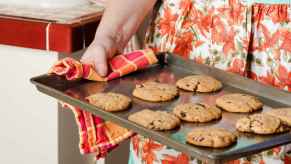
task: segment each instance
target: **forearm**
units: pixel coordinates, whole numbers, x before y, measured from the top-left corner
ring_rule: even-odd
[[[111,47],[111,52],[109,53],[114,53],[119,50],[122,50],[131,37],[137,30],[140,25],[146,16],[153,7],[156,1],[157,0],[108,0],[104,14],[97,30],[93,44],[96,42],[100,43],[103,39],[104,42],[111,42],[106,45],[114,45],[114,48]]]

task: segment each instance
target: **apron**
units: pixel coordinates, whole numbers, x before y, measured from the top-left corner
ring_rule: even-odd
[[[183,0],[164,0],[156,13],[155,18],[149,28],[146,38],[146,46],[152,48],[157,52],[169,51],[179,55],[196,63],[205,64],[227,71],[239,74],[256,80],[266,85],[270,85],[291,92],[291,13],[290,0]],[[204,162],[191,158],[186,154],[174,150],[166,146],[147,138],[138,135],[131,139],[129,164],[173,164],[177,163],[182,164],[198,164]],[[288,146],[281,146],[261,153],[229,162],[238,164],[242,163],[255,164],[277,164],[284,163],[284,156]]]

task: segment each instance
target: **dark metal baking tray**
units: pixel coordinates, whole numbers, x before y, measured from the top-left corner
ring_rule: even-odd
[[[153,139],[159,142],[175,149],[181,151],[199,159],[206,160],[211,163],[220,163],[246,156],[277,146],[291,143],[291,133],[261,136],[236,132],[239,136],[237,143],[230,147],[221,149],[214,149],[191,146],[185,142],[185,134],[195,128],[200,127],[222,127],[235,132],[235,121],[246,114],[239,114],[224,112],[221,120],[216,121],[204,124],[196,124],[183,122],[180,128],[171,131],[159,132],[147,129],[127,120],[127,117],[131,114],[145,108],[149,108],[153,110],[160,110],[171,111],[175,105],[179,103],[192,101],[193,102],[204,102],[210,104],[214,104],[216,98],[227,93],[247,93],[258,96],[265,104],[262,111],[267,111],[271,108],[291,106],[291,94],[287,92],[276,89],[272,87],[263,85],[243,77],[214,68],[202,65],[195,64],[191,61],[185,60],[175,55],[168,55],[167,60],[168,64],[164,65],[155,65],[148,69],[134,73],[119,79],[108,82],[92,82],[84,80],[76,81],[68,81],[61,77],[53,75],[44,75],[32,78],[31,82],[36,85],[37,89],[41,92],[60,100],[82,108],[93,113],[127,128],[131,129],[140,134]],[[173,101],[162,103],[152,103],[143,101],[133,97],[131,93],[134,88],[135,84],[150,80],[154,80],[174,84],[178,79],[190,74],[204,74],[212,76],[223,82],[224,86],[222,90],[218,92],[207,94],[187,92],[180,90],[180,96]],[[111,113],[101,110],[83,100],[85,97],[103,91],[111,91],[125,94],[129,96],[133,99],[133,106],[127,111],[115,113]]]

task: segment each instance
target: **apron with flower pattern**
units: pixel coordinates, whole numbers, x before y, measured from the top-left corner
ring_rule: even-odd
[[[270,85],[291,92],[291,2],[288,0],[180,0],[164,0],[158,10],[148,32],[146,39],[146,46],[153,48],[157,52],[172,52],[197,63],[205,64],[248,77],[258,81],[266,85]],[[141,136],[136,136],[132,138],[129,164],[176,164],[203,163],[205,162],[194,159],[183,153],[176,151],[150,139],[145,138]],[[261,164],[277,164],[284,163],[284,156],[288,146],[279,147],[254,155],[229,162],[238,164],[242,163]]]

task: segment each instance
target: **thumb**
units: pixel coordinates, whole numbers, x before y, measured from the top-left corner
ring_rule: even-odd
[[[97,73],[101,76],[106,76],[108,71],[107,64],[107,59],[105,49],[99,46],[90,46],[83,55],[80,62],[93,65],[94,68]]]
[[[95,64],[94,62],[95,69],[100,76],[106,76],[108,72],[108,66],[107,59],[106,55],[99,55],[99,56],[95,58]]]

